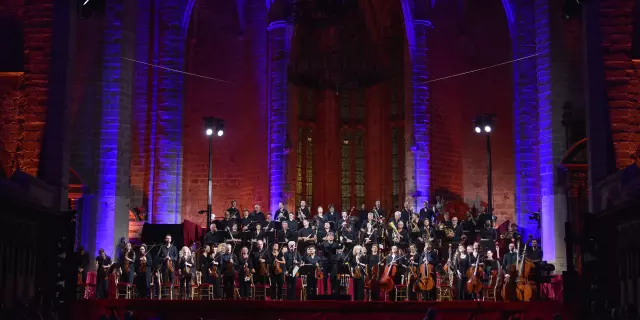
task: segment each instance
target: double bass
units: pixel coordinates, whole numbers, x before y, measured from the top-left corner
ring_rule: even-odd
[[[469,293],[473,293],[478,294],[482,289],[482,279],[480,279],[480,273],[482,272],[482,268],[479,267],[480,263],[481,256],[479,254],[474,267],[469,268],[467,274],[468,280],[466,286],[466,291]]]
[[[429,291],[433,289],[435,282],[432,276],[433,272],[433,265],[429,264],[428,261],[424,261],[420,266],[420,271],[419,269],[420,276],[419,280],[414,284],[414,292],[416,284],[420,291]]]
[[[530,301],[532,296],[533,291],[531,285],[528,280],[530,270],[531,270],[533,263],[525,258],[527,247],[527,243],[525,243],[522,260],[520,263],[518,270],[518,277],[516,281],[516,296],[519,301]],[[530,234],[529,242],[532,238]],[[528,267],[525,270],[525,265]]]
[[[393,278],[394,278],[396,274],[398,269],[397,262],[400,258],[390,261],[387,263],[380,279],[380,288],[386,293],[390,292],[394,289],[395,285]]]
[[[380,278],[380,263],[386,259],[381,253],[380,256],[382,259],[372,266],[371,267],[370,273],[366,275],[365,280],[365,288],[372,288],[372,283],[374,282],[378,282]]]

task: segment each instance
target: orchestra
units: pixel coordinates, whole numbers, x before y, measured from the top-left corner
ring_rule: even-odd
[[[136,251],[129,242],[119,248],[117,265],[101,250],[95,260],[97,269],[96,296],[100,299],[108,297],[108,275],[114,271],[120,282],[135,284],[138,299],[159,297],[159,285],[172,284],[179,289],[177,295],[182,299],[195,299],[193,287],[211,285],[214,299],[255,299],[255,289],[261,286],[267,288],[266,298],[274,301],[314,299],[317,295],[350,295],[353,300],[375,301],[379,300],[438,301],[443,299],[478,300],[528,301],[538,296],[540,289],[539,269],[544,260],[537,239],[523,240],[517,225],[506,222],[501,233],[494,215],[474,209],[467,211],[459,223],[459,217],[446,212],[440,198],[435,206],[425,201],[420,211],[414,211],[406,201],[402,210],[388,212],[388,217],[378,200],[370,210],[336,211],[335,205],[327,205],[328,213],[319,205],[313,215],[304,200],[295,210],[288,210],[282,201],[274,213],[263,213],[259,205],[255,205],[253,211],[238,209],[234,200],[224,214],[224,218],[211,223],[199,246],[176,248],[171,235],[166,235],[162,245],[141,244]],[[80,247],[76,260],[79,286],[87,281],[88,256]]]

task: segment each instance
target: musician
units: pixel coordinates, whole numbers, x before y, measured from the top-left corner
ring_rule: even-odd
[[[441,214],[436,214],[436,218],[435,218],[438,223],[438,227],[441,228],[451,228],[452,224],[452,222],[450,218],[450,214],[447,212],[445,212]]]
[[[367,223],[368,224],[371,224],[374,229],[377,229],[378,225],[378,221],[375,219],[374,214],[373,212],[369,212],[368,214],[367,212],[367,218],[362,223],[362,228],[366,228]]]
[[[429,220],[430,222],[434,222],[435,220],[435,215],[436,217],[435,210],[434,212],[435,207],[433,208],[429,207],[429,203],[426,199],[423,203],[423,207],[420,211],[420,219],[425,220]]]
[[[158,264],[161,264],[160,269],[162,275],[164,280],[168,283],[173,284],[174,272],[169,271],[175,268],[178,257],[178,251],[176,247],[172,245],[172,236],[168,234],[165,237],[165,243],[160,248],[158,252],[157,258]],[[168,267],[171,265],[171,268]]]
[[[256,204],[254,207],[254,211],[250,214],[250,218],[258,223],[261,223],[265,221],[265,216],[263,212],[261,210],[261,206]]]
[[[266,214],[265,217],[265,221],[261,223],[262,229],[265,234],[266,239],[273,240],[274,233],[275,229],[275,223],[272,219],[270,214]]]
[[[363,252],[363,246],[357,245],[353,247],[351,262],[350,261],[351,269],[351,276],[353,280],[354,288],[354,301],[360,301],[364,300],[364,280],[366,275],[366,271],[367,265],[365,262],[366,258]]]
[[[274,243],[269,257],[269,261],[272,261],[270,273],[271,281],[271,299],[275,301],[276,300],[281,300],[283,297],[284,274],[284,270],[286,267],[286,262],[284,257],[284,253],[288,251],[285,245],[280,251],[280,247],[278,243]]]
[[[297,211],[298,213],[298,217],[301,221],[306,219],[310,219],[310,211],[308,207],[306,206],[306,202],[304,201],[300,201],[300,205]]]
[[[404,204],[404,206],[401,212],[401,218],[405,223],[406,224],[409,222],[413,214],[413,209],[410,207],[409,202],[410,201],[405,201]]]
[[[241,218],[240,211],[237,207],[237,203],[236,200],[232,200],[231,203],[231,207],[226,210],[229,214],[230,220],[231,220],[235,223]]]
[[[417,301],[417,293],[413,290],[415,282],[419,279],[419,267],[421,262],[421,258],[420,254],[418,254],[416,245],[412,243],[409,247],[409,254],[402,259],[402,264],[407,270],[406,274],[408,293],[408,299],[411,301]]]
[[[444,270],[437,270],[437,268],[443,269],[442,268],[439,263],[438,258],[438,253],[433,247],[431,241],[425,245],[425,248],[420,257],[421,263],[426,263],[432,267],[431,270],[434,272],[430,275],[435,279],[435,272],[440,272],[440,271],[444,272]],[[431,290],[423,293],[423,300],[431,301],[436,299],[435,293],[436,287]],[[428,266],[426,269],[429,270]]]
[[[149,289],[151,284],[152,272],[152,260],[151,255],[147,252],[147,248],[144,244],[139,247],[139,253],[136,258],[134,265],[136,275],[135,280],[135,284],[138,292],[139,298],[148,298],[149,294]]]
[[[210,274],[209,269],[211,265],[212,260],[211,255],[211,246],[205,244],[199,259],[198,260],[198,264],[197,269],[201,275],[202,283],[213,284],[213,280]]]
[[[329,204],[328,209],[329,211],[327,215],[326,216],[327,221],[330,222],[331,222],[331,226],[334,230],[334,232],[336,227],[335,227],[339,217],[335,211],[335,207],[333,204]]]
[[[491,275],[492,271],[496,270],[494,271],[500,272],[499,267],[498,261],[494,259],[492,250],[487,250],[485,259],[484,260],[484,279],[485,283],[489,283],[489,278]]]
[[[511,243],[507,246],[509,251],[505,254],[504,255],[503,260],[503,264],[502,265],[506,273],[507,270],[508,271],[509,266],[513,265],[517,265],[518,258],[518,254],[516,250],[515,244]]]
[[[362,204],[361,204],[360,208],[357,212],[358,218],[358,225],[356,226],[358,230],[359,229],[364,228],[365,225],[367,220],[368,220],[369,214],[370,212],[366,210],[366,207],[364,203]]]
[[[219,298],[223,298],[222,285],[222,280],[219,276],[222,272],[221,267],[219,263],[219,259],[221,255],[225,253],[226,249],[226,244],[221,244],[217,247],[213,247],[211,252],[209,256],[209,260],[208,268],[213,269],[214,265],[216,268],[215,273],[216,271],[215,277],[211,274],[209,274],[210,278],[210,282],[209,283],[213,284],[214,288],[214,297]]]
[[[354,244],[355,244],[356,236],[355,230],[353,228],[352,224],[347,222],[341,227],[340,234],[341,243],[346,247],[344,248],[350,251]]]
[[[289,215],[289,219],[288,224],[289,228],[295,236],[297,233],[299,226],[298,222],[294,213],[290,211]]]
[[[395,265],[397,266],[397,271],[393,280],[393,283],[400,284],[402,279],[402,273],[400,269],[402,261],[401,262],[402,258],[399,253],[398,247],[396,245],[392,245],[390,254],[386,258],[385,267]],[[389,293],[389,297],[391,301],[395,301],[396,297],[395,290],[394,290]]]
[[[337,223],[334,228],[337,229],[334,231],[338,231],[343,229],[346,225],[351,223],[347,212],[345,211],[344,210],[341,214],[340,220],[339,218],[337,221]]]
[[[333,233],[331,229],[331,223],[327,221],[328,222],[325,222],[322,229],[320,231],[319,229],[317,234],[318,234],[317,238],[321,241],[327,241],[328,239],[328,235],[329,233]]]
[[[538,240],[532,238],[531,242],[531,246],[527,247],[526,256],[526,258],[532,261],[536,266],[541,262],[543,257],[543,253],[541,249],[539,248],[538,244]]]
[[[461,240],[461,238],[463,234],[463,229],[458,223],[458,218],[454,216],[451,220],[451,229],[453,232],[453,238],[451,238],[451,241],[455,244],[459,244]]]
[[[254,281],[259,284],[264,284],[268,283],[269,270],[269,266],[272,262],[269,260],[270,256],[268,253],[268,250],[264,244],[263,240],[257,240],[257,247],[256,251],[250,254],[251,256],[252,264],[255,268],[259,268],[259,272],[256,273],[256,270],[252,268],[252,273],[255,274]]]
[[[108,279],[109,269],[112,265],[112,261],[110,257],[105,253],[104,249],[100,248],[99,250],[99,254],[96,258],[96,268],[97,272],[96,287],[96,299],[108,299]]]
[[[281,222],[285,221],[289,219],[289,212],[286,210],[283,202],[279,202],[278,205],[278,209],[275,214],[276,220],[276,221]]]
[[[231,213],[230,215],[229,211],[225,211],[223,220],[217,222],[217,230],[225,230],[230,229],[233,225],[234,224],[238,224],[241,219],[241,217],[239,213],[238,213],[236,218],[231,218]]]
[[[400,221],[399,221],[397,225],[397,231],[394,231],[394,236],[392,237],[392,241],[394,245],[398,246],[400,248],[405,249],[407,246],[409,242],[409,237],[408,232],[404,227],[404,222]]]
[[[434,241],[436,237],[435,234],[435,230],[436,229],[432,228],[431,223],[429,219],[424,219],[423,221],[422,219],[421,231],[420,231],[422,236],[418,239],[419,243],[423,245],[427,243],[430,243]]]
[[[134,269],[135,256],[135,252],[133,251],[131,243],[127,242],[124,247],[124,249],[121,253],[120,261],[120,266],[122,273],[120,278],[120,282],[126,283],[133,284],[135,270]]]
[[[281,223],[282,229],[278,234],[278,242],[280,243],[284,243],[285,247],[290,240],[296,240],[293,232],[289,227],[290,222],[288,221],[284,221]]]
[[[397,226],[398,226],[399,222],[403,221],[402,218],[402,213],[400,211],[396,211],[394,214],[394,217],[389,221],[392,223]]]
[[[521,236],[519,232],[517,230],[517,226],[515,223],[510,225],[507,228],[507,232],[503,233],[505,234],[500,235],[500,238],[505,240],[508,243],[512,243],[516,244],[521,241]]]
[[[191,282],[193,275],[194,258],[190,249],[186,246],[183,246],[179,253],[179,257],[178,264],[180,272],[180,297],[185,300],[191,298]]]
[[[379,218],[383,218],[386,217],[384,209],[381,208],[381,204],[380,200],[376,200],[375,204],[372,210],[376,219],[377,221]]]
[[[493,224],[495,215],[491,214],[486,210],[477,216],[477,225],[480,226],[486,226],[486,222],[488,221],[493,229]]]
[[[474,242],[473,245],[469,246],[467,246],[467,250],[469,254],[469,257],[470,263],[473,267],[480,258],[479,249],[479,244],[478,242]]]
[[[324,223],[328,221],[326,216],[324,216],[323,208],[322,206],[318,206],[317,210],[317,214],[313,217],[313,226],[317,228],[321,228],[324,224]]]
[[[493,244],[497,240],[497,236],[496,231],[493,227],[491,221],[485,219],[483,231],[482,229],[480,232],[480,237],[482,242],[492,243]]]
[[[457,284],[457,300],[467,300],[466,287],[465,287],[468,280],[466,273],[470,266],[469,259],[469,255],[464,245],[459,245],[458,250],[454,259],[453,263],[456,273],[458,279]]]
[[[319,257],[316,256],[316,250],[314,246],[307,246],[307,255],[304,260],[305,265],[315,266],[316,268],[320,268],[320,262]],[[315,297],[317,293],[317,282],[316,271],[308,273],[310,274],[307,277],[307,297]]]
[[[254,220],[251,216],[251,215],[248,209],[245,209],[243,212],[243,216],[240,220],[240,224],[242,232],[249,231],[251,230],[249,229],[254,222]]]
[[[285,263],[286,269],[287,295],[287,300],[296,300],[296,289],[297,275],[293,272],[294,266],[299,266],[302,261],[302,258],[296,249],[296,242],[292,240],[288,242],[288,250],[284,254]]]
[[[241,250],[240,256],[236,265],[239,281],[238,280],[239,288],[239,294],[241,299],[249,299],[251,296],[251,292],[250,290],[253,276],[255,271],[254,267],[253,260],[249,255],[249,251],[247,247],[243,247]],[[225,284],[225,292],[226,290],[226,286]]]
[[[80,275],[81,280],[81,284],[86,284],[87,273],[87,269],[89,265],[89,256],[87,252],[85,251],[83,246],[78,246],[78,248],[75,254],[75,262],[78,272]]]
[[[114,262],[119,265],[121,266],[124,262],[124,255],[125,251],[126,243],[125,237],[121,237],[115,251],[116,257],[115,255],[116,260]],[[113,267],[117,267],[119,266],[115,266]]]
[[[252,233],[251,242],[254,243],[258,242],[259,241],[264,241],[266,236],[265,233],[262,228],[262,224],[258,223],[256,224],[255,225],[255,229]]]
[[[224,296],[228,299],[234,299],[234,271],[237,265],[238,260],[232,252],[232,246],[228,243],[225,248],[225,252],[219,256],[218,265],[222,268],[221,272],[223,277]]]
[[[378,237],[378,233],[374,228],[372,223],[371,222],[367,222],[365,228],[365,230],[361,233],[361,237],[360,241],[363,245],[369,251],[371,251],[372,246],[376,245],[376,247],[379,240]]]
[[[465,215],[466,216],[466,220],[465,221],[461,223],[463,231],[463,233],[468,235],[468,238],[472,239],[476,239],[475,233],[476,227],[476,221],[471,212],[472,211],[468,211]]]
[[[339,282],[337,279],[338,267],[337,263],[338,257],[336,253],[338,249],[342,248],[342,245],[334,241],[335,239],[333,231],[328,231],[326,238],[322,245],[322,249],[325,254],[325,258],[323,265],[323,283],[325,291],[329,291],[328,286],[328,279],[330,279],[331,287],[331,292],[336,295],[339,290]],[[326,222],[325,225],[329,225]]]
[[[315,233],[313,229],[309,226],[309,220],[304,219],[306,220],[301,221],[303,222],[303,228],[299,230],[298,231],[298,241],[304,242],[300,245],[302,246],[307,246],[313,244],[315,240],[314,239]]]
[[[251,235],[250,231],[245,232],[247,233],[242,233],[238,232],[238,226],[237,224],[233,224],[230,230],[229,228],[225,234],[224,232],[225,243],[230,244],[228,243],[236,244],[242,242],[240,238],[241,235],[247,234]]]
[[[382,266],[384,263],[378,249],[378,245],[374,244],[369,251],[369,255],[366,257],[367,271],[370,281],[369,288],[372,302],[379,300],[379,295],[380,291],[379,284],[380,274],[382,271]]]
[[[219,232],[215,223],[211,223],[209,231],[207,233],[204,238],[204,243],[205,245],[216,246],[220,243],[224,242],[224,234],[223,232]],[[224,214],[227,215],[227,213]]]

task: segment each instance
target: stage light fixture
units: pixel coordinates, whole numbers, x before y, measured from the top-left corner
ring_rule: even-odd
[[[475,128],[475,132],[477,133],[481,133],[481,131],[482,131],[480,127],[476,126]]]
[[[206,211],[202,210],[207,213],[207,226],[209,226],[216,216],[212,212],[212,173],[213,133],[215,132],[218,137],[222,136],[224,132],[224,120],[219,118],[211,117],[205,117],[203,120],[204,123],[205,133],[208,139],[209,150],[208,151],[208,182],[207,203],[207,207]]]
[[[486,125],[484,128],[484,130],[486,133],[490,133],[491,131],[491,126]]]
[[[211,136],[213,134],[213,130],[211,128],[207,128],[206,130],[206,134],[207,136]]]

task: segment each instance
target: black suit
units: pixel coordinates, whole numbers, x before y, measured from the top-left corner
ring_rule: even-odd
[[[435,217],[435,212],[430,208],[422,208],[420,211],[420,218],[421,220],[428,219],[433,224]]]
[[[317,280],[315,272],[315,268],[314,271],[307,275],[307,297],[315,297],[317,294]],[[318,256],[310,257],[312,256],[306,256],[305,259],[305,264],[316,266],[320,263],[320,260]]]
[[[161,246],[159,252],[158,250],[157,262],[160,266],[161,272],[166,283],[174,284],[173,283],[174,274],[168,270],[166,260],[167,256],[173,265],[174,269],[178,266],[176,265],[178,257],[178,251],[176,247],[172,245],[169,247],[167,247],[166,244]]]
[[[326,241],[322,244],[325,255],[326,261],[323,267],[323,271],[324,275],[323,283],[325,290],[325,294],[328,289],[328,279],[330,279],[331,285],[331,291],[333,294],[337,294],[339,290],[339,283],[337,279],[337,273],[336,252],[337,249],[342,247],[339,243],[335,242],[330,243]]]
[[[285,262],[285,267],[287,290],[287,300],[296,300],[296,286],[297,278],[295,274],[292,274],[292,271],[295,265],[294,260],[301,264],[302,258],[298,252],[294,250],[290,250],[284,254]]]

